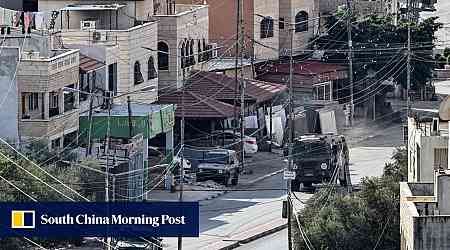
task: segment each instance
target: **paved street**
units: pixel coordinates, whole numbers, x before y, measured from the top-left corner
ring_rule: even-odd
[[[385,129],[378,131],[378,133],[366,137],[359,140],[354,147],[350,149],[350,153],[351,163],[350,167],[352,182],[354,184],[360,183],[361,178],[367,176],[380,176],[383,172],[384,163],[389,160],[395,147],[401,145],[401,140],[400,125],[396,124],[392,126],[389,126]],[[283,250],[287,248],[287,228],[277,233],[272,234],[247,244],[241,246],[237,250],[248,250],[271,249]],[[302,196],[298,198],[305,198],[305,194],[301,193],[297,193]]]
[[[236,249],[240,250],[245,250],[266,249],[270,249],[283,250],[288,248],[287,237],[287,229],[285,229],[278,232],[264,237],[260,239],[250,243],[242,245],[242,246]]]

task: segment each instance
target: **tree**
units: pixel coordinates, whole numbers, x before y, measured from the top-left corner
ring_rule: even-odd
[[[389,17],[371,16],[364,20],[356,22],[353,18],[352,33],[354,53],[353,52],[354,75],[355,82],[371,79],[379,84],[365,84],[364,82],[355,84],[355,99],[367,99],[370,93],[381,93],[384,89],[381,82],[392,77],[396,81],[406,87],[406,57],[405,53],[408,39],[407,22],[402,22],[398,25],[393,25]],[[433,17],[411,25],[412,53],[412,89],[420,90],[432,77],[432,73],[436,64],[432,51],[434,47],[435,33],[443,24],[435,22],[437,18]],[[326,61],[336,63],[347,63],[348,40],[347,37],[347,25],[332,15],[327,21],[325,25],[329,33],[316,38],[312,48],[326,51],[324,58]],[[348,90],[344,88],[338,96],[349,96]]]
[[[382,177],[363,178],[361,185],[362,190],[351,195],[344,195],[333,189],[327,188],[321,190],[310,199],[297,218],[305,234],[315,249],[337,249],[341,250],[376,249],[400,249],[399,210],[399,186],[398,182],[406,178],[407,155],[405,148],[397,148],[393,155],[391,165],[386,168]],[[296,249],[308,249],[300,231],[294,228]]]
[[[9,148],[0,146],[0,175],[20,189],[20,191],[2,179],[0,179],[0,201],[5,202],[29,202],[33,201],[26,195],[28,195],[39,201],[69,201],[62,194],[75,200],[81,200],[78,196],[67,188],[45,173],[46,172],[50,174],[60,181],[78,192],[81,192],[80,184],[81,170],[77,168],[57,166],[56,159],[61,159],[53,153],[49,152],[46,147],[35,144],[25,148],[22,153],[26,155],[31,161],[28,160]],[[5,239],[0,239],[0,249],[31,249],[27,242],[20,238],[7,238]],[[77,245],[81,244],[81,239],[76,239],[57,240],[37,239],[33,240],[46,247],[54,247],[67,245],[69,243]],[[53,187],[53,189],[45,185],[44,182]],[[35,165],[39,160],[40,168]],[[32,174],[38,178],[31,177]],[[54,190],[59,190],[60,194]]]

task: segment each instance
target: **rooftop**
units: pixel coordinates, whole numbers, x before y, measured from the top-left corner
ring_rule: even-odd
[[[158,112],[166,107],[170,106],[169,105],[147,104],[141,104],[131,103],[132,116],[134,117],[141,116],[147,116],[152,113]],[[111,108],[111,116],[121,117],[128,116],[128,105],[126,104],[113,104]],[[102,110],[97,110],[93,112],[93,116],[98,117],[104,117],[108,116],[108,111],[104,109],[100,109]],[[80,116],[88,116],[88,112],[83,112],[85,113],[80,114]]]
[[[220,59],[215,59],[211,60],[209,65],[208,66],[208,71],[221,71],[226,70],[235,69],[236,65],[236,62],[234,58],[218,58]],[[244,67],[253,65],[252,64],[251,59],[243,59],[243,61],[241,65],[241,60],[238,60],[238,68],[241,68],[243,64]],[[253,63],[254,64],[265,62],[267,60],[264,60],[256,59]]]
[[[207,72],[201,71],[199,72],[194,72],[189,81],[188,89],[196,93],[204,95],[209,97],[213,97],[218,100],[234,100],[235,98],[239,98],[239,93],[235,93],[235,85],[236,83],[235,78],[222,74],[218,74],[213,72]],[[255,80],[245,79],[246,85],[245,99],[248,101],[259,103],[269,100],[287,89],[285,85],[275,83],[259,81]]]
[[[65,11],[109,11],[111,10],[116,11],[126,6],[127,5],[113,4],[70,4],[60,10]]]
[[[186,118],[198,119],[205,118],[209,118],[224,119],[229,118],[234,116],[234,112],[236,108],[231,105],[217,100],[213,97],[199,94],[192,92],[194,91],[186,90],[184,93],[184,105],[182,105],[182,91],[170,92],[162,93],[159,98],[158,102],[166,104],[176,104],[177,108],[174,116],[180,117],[184,106],[184,114]]]
[[[105,67],[105,63],[104,63],[93,58],[80,53],[80,55],[79,59],[80,63],[79,68],[80,66],[80,71],[87,73]]]

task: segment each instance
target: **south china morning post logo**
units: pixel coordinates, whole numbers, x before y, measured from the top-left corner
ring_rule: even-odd
[[[64,238],[77,236],[84,237],[133,237],[142,236],[165,237],[175,237],[181,235],[185,237],[199,237],[199,204],[195,202],[185,202],[181,203],[171,202],[134,203],[130,202],[105,203],[101,202],[52,202],[28,203],[0,202],[0,238],[7,237],[15,237],[19,235],[29,237],[60,237]]]
[[[35,227],[35,211],[33,210],[12,210],[11,213],[11,228],[14,229],[34,229]]]

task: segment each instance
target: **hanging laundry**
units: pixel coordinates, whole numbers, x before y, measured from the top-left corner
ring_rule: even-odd
[[[34,12],[34,17],[35,29],[37,30],[41,30],[45,29],[45,13],[43,12],[36,12],[35,14]]]
[[[14,25],[13,24],[13,20],[15,13],[15,11],[8,9],[4,9],[4,21],[5,25],[10,26]]]
[[[18,27],[21,23],[22,18],[23,14],[23,12],[21,11],[16,11],[13,16],[13,27]]]
[[[29,33],[29,28],[32,28],[30,27],[31,21],[31,13],[27,12],[25,13],[24,14],[24,19],[23,26],[26,33]]]

